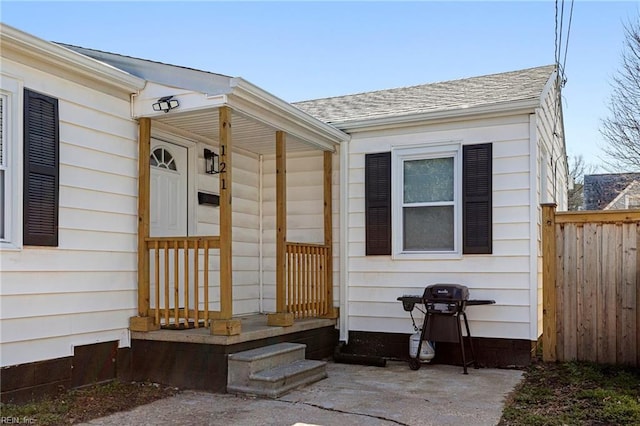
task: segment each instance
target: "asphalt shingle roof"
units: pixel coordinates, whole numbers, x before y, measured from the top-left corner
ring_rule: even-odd
[[[522,70],[463,79],[392,89],[298,102],[292,104],[305,112],[323,121],[330,123],[345,122],[441,111],[453,110],[509,102],[539,99],[544,87],[555,68],[552,64]]]
[[[640,182],[640,173],[618,173],[616,174],[608,174],[586,175],[584,177],[583,195],[584,199],[584,206],[585,210],[601,210],[605,207],[635,180]]]

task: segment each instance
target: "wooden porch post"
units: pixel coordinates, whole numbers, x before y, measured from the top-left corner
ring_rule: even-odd
[[[229,107],[224,106],[219,108],[219,146],[220,154],[219,194],[220,236],[220,305],[221,309],[220,318],[212,321],[210,332],[216,335],[236,335],[241,333],[241,324],[239,320],[232,320],[233,309],[232,304],[233,300],[232,293],[232,134],[231,111]]]
[[[324,191],[324,244],[328,247],[326,275],[327,291],[326,296],[328,303],[328,310],[324,317],[336,319],[339,315],[338,308],[333,308],[333,257],[332,248],[333,242],[332,235],[333,235],[332,220],[332,151],[324,151],[324,177],[323,181]]]
[[[542,240],[543,262],[543,361],[556,361],[557,357],[556,350],[557,338],[556,315],[556,230],[555,222],[556,207],[555,203],[542,204]]]
[[[155,323],[153,317],[148,316],[148,311],[150,307],[149,254],[146,245],[146,241],[150,233],[150,214],[149,210],[150,200],[150,163],[151,123],[150,118],[139,118],[139,138],[138,143],[139,147],[138,170],[138,262],[137,266],[138,288],[138,316],[130,318],[130,331],[147,331],[159,329],[160,325]]]
[[[277,230],[276,239],[276,313],[268,315],[268,325],[275,326],[289,326],[293,325],[293,314],[286,311],[286,239],[287,221],[286,196],[286,134],[282,131],[276,131],[276,226]]]

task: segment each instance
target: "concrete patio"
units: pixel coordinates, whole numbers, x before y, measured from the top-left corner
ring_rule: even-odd
[[[411,371],[405,362],[391,361],[385,368],[329,363],[327,379],[294,391],[276,400],[241,397],[233,395],[186,391],[176,396],[86,423],[92,425],[111,425],[132,424],[145,425],[168,424],[193,425],[287,425],[348,425],[361,426],[404,425],[496,425],[500,419],[505,398],[523,378],[520,370],[490,369],[470,369],[468,375],[462,375],[462,367],[446,365],[425,365],[418,371]]]

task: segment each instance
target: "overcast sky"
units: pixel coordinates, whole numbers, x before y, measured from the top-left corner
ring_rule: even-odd
[[[2,22],[44,39],[200,69],[244,78],[288,102],[427,83],[515,70],[555,63],[556,5],[555,1],[467,2],[208,2],[197,1],[175,2],[16,2],[1,0],[0,13]],[[619,65],[623,42],[623,24],[639,15],[640,1],[596,2],[576,0],[574,4],[565,65],[567,81],[563,94],[567,147],[569,156],[583,155],[588,163],[598,164],[603,140],[598,131],[600,120],[606,116],[611,79]],[[564,58],[571,1],[565,1],[562,37],[562,53]],[[558,19],[564,3],[558,1]]]

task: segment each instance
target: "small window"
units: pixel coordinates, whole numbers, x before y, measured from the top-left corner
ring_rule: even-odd
[[[402,251],[454,251],[454,245],[454,157],[449,157],[412,160],[403,161],[403,178],[404,192],[402,209],[403,213],[403,240]]]
[[[7,103],[7,95],[0,95],[0,169],[4,169],[6,167],[5,148],[6,126],[6,122],[4,118],[4,113],[5,107]]]
[[[22,246],[22,239],[20,209],[23,191],[21,191],[21,180],[17,175],[19,163],[23,152],[22,108],[23,86],[21,81],[0,72],[0,249],[16,249]]]
[[[150,157],[150,164],[152,167],[163,168],[168,170],[177,171],[175,160],[171,153],[166,149],[161,147],[155,149],[152,153]]]
[[[460,192],[457,188],[460,184],[458,160],[460,156],[460,145],[448,145],[443,147],[433,147],[402,149],[395,150],[395,191],[393,213],[394,221],[394,254],[453,254],[460,251]]]
[[[462,254],[492,254],[492,143],[467,145],[454,144],[396,149],[392,152],[372,153],[365,155],[365,201],[366,255],[391,255],[410,258],[447,258],[458,257]]]
[[[6,240],[6,217],[8,214],[9,201],[6,197],[10,192],[6,190],[5,186],[7,183],[7,161],[6,157],[7,133],[7,120],[5,116],[7,109],[8,98],[5,94],[0,94],[0,201],[1,205],[0,210],[0,240]]]

